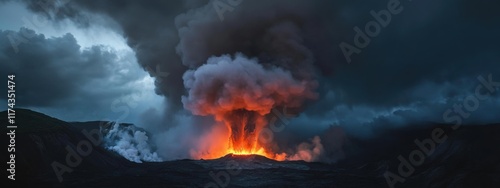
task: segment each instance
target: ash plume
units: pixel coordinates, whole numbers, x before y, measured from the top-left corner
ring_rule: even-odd
[[[266,68],[255,59],[250,59],[238,53],[234,58],[229,56],[213,57],[208,59],[207,64],[201,66],[195,70],[189,70],[184,75],[184,85],[188,89],[188,93],[182,100],[184,107],[192,112],[196,115],[210,115],[214,116],[216,120],[224,122],[230,131],[231,147],[238,152],[241,151],[248,151],[253,152],[262,148],[257,144],[259,134],[262,129],[267,123],[264,116],[270,113],[271,109],[278,106],[286,106],[292,108],[297,108],[301,106],[306,99],[313,99],[317,97],[313,90],[316,86],[315,81],[299,80],[294,79],[291,73],[278,67],[272,67]]]
[[[314,79],[313,71],[316,57],[323,59],[328,54],[326,44],[330,35],[325,35],[326,28],[317,13],[323,7],[321,2],[273,0],[269,1],[243,1],[232,11],[225,12],[225,18],[222,22],[214,8],[214,1],[202,0],[178,1],[171,2],[157,1],[145,3],[130,0],[122,1],[110,1],[102,2],[74,0],[66,3],[64,9],[51,7],[44,7],[34,2],[28,1],[29,8],[44,15],[46,11],[52,8],[57,12],[50,17],[56,20],[72,19],[83,27],[91,22],[85,15],[87,11],[100,14],[114,22],[113,26],[127,38],[128,45],[134,49],[139,63],[143,68],[156,78],[156,92],[168,99],[169,109],[166,113],[171,113],[182,109],[181,98],[185,91],[183,83],[183,73],[189,69],[194,69],[204,64],[211,56],[233,55],[239,52],[249,57],[259,58],[261,64],[277,65],[291,71],[292,75],[301,79]],[[157,71],[170,73],[165,77]],[[130,12],[126,7],[134,7]]]
[[[215,117],[216,121],[223,122],[229,130],[229,141],[228,145],[230,152],[255,152],[269,149],[258,143],[259,133],[268,122],[265,117],[274,107],[283,106],[300,109],[305,100],[318,98],[314,90],[317,86],[314,54],[308,45],[310,34],[314,32],[316,28],[311,25],[313,5],[303,2],[292,2],[282,6],[281,1],[271,1],[270,4],[248,3],[226,17],[222,23],[210,4],[187,12],[176,17],[175,21],[180,40],[176,49],[184,65],[190,68],[183,76],[184,84],[188,92],[182,99],[185,108],[197,115],[210,115]],[[274,154],[265,156],[276,157]],[[266,154],[270,151],[262,151]]]
[[[69,18],[81,23],[82,28],[90,21],[85,19],[85,11],[98,13],[114,21],[127,40],[128,45],[134,49],[139,64],[155,78],[156,92],[166,97],[167,103],[164,115],[158,125],[144,125],[146,130],[153,132],[159,131],[178,130],[171,127],[182,126],[175,121],[185,108],[196,115],[207,116],[214,116],[216,121],[221,121],[234,132],[229,132],[231,140],[250,144],[235,146],[240,149],[250,147],[254,150],[257,134],[268,123],[265,117],[273,107],[284,106],[300,110],[306,100],[318,98],[315,90],[318,86],[317,75],[320,70],[317,65],[317,58],[322,60],[331,52],[325,52],[329,35],[324,35],[326,30],[322,22],[316,13],[323,6],[318,2],[273,0],[269,1],[244,1],[232,11],[225,13],[225,18],[222,22],[214,8],[214,1],[201,1],[141,3],[136,1],[108,1],[104,2],[76,1],[67,4],[67,8],[56,13],[54,19],[59,20]],[[187,143],[186,148],[196,148],[200,142]],[[44,12],[40,7],[32,4],[29,8],[35,11]],[[122,5],[135,8],[131,12],[122,10],[127,8]],[[248,120],[237,125],[238,117]],[[166,77],[156,71],[165,71],[169,73]],[[197,129],[204,129],[202,125],[196,125]],[[158,143],[159,150],[165,144]],[[157,137],[173,134],[158,134]],[[194,153],[187,149],[184,153]],[[83,12],[75,13],[78,9]]]
[[[249,59],[242,55],[236,55],[234,59],[227,55],[225,56],[210,58],[207,63],[195,70],[189,70],[184,75],[184,84],[188,90],[188,95],[184,96],[182,100],[186,109],[191,110],[195,115],[225,114],[236,109],[243,109],[249,111],[254,111],[261,115],[265,115],[269,113],[274,106],[285,105],[292,108],[299,107],[305,99],[311,99],[317,97],[313,90],[316,86],[316,82],[309,82],[305,80],[295,80],[290,72],[284,70],[278,67],[273,67],[266,69],[259,63],[257,59]],[[216,116],[216,119],[222,119],[224,115]]]

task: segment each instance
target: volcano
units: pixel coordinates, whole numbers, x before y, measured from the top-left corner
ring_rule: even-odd
[[[276,154],[265,150],[263,144],[262,138],[260,138],[262,130],[267,123],[264,117],[257,112],[240,109],[241,110],[236,110],[229,113],[224,117],[226,126],[230,132],[229,143],[226,157],[230,154],[233,156],[242,155],[240,156],[249,155],[258,155],[265,156],[277,160],[284,160],[284,155]]]
[[[254,154],[228,154],[219,158],[194,160],[188,159],[159,162],[134,163],[113,152],[106,149],[101,145],[95,146],[90,154],[82,157],[81,164],[71,167],[71,172],[62,173],[60,181],[52,166],[55,161],[64,163],[68,154],[65,146],[77,150],[77,142],[88,139],[81,130],[109,129],[109,122],[65,122],[31,110],[15,109],[19,125],[16,142],[16,156],[16,176],[17,182],[28,181],[43,187],[99,187],[103,186],[122,187],[139,186],[143,187],[163,185],[174,187],[302,187],[314,185],[314,187],[388,187],[384,175],[387,169],[397,169],[400,163],[397,159],[398,155],[411,152],[413,140],[408,138],[425,138],[434,127],[447,127],[448,125],[432,125],[425,128],[389,131],[380,137],[367,140],[353,140],[353,148],[347,148],[347,158],[334,164],[299,161],[280,161]],[[490,187],[499,183],[500,167],[500,149],[496,147],[488,147],[488,143],[500,143],[500,125],[485,125],[481,126],[467,126],[451,135],[448,141],[440,146],[403,184],[407,187],[428,187],[444,185],[458,184],[468,187],[478,186],[483,187]],[[0,112],[1,121],[6,122],[7,112]],[[130,124],[124,124],[120,126],[135,126]]]
[[[300,108],[306,100],[316,99],[317,95],[314,91],[317,85],[316,81],[307,79],[298,79],[291,71],[278,67],[267,68],[256,58],[250,58],[240,53],[233,56],[227,55],[209,58],[206,64],[188,71],[182,76],[188,93],[181,98],[184,108],[190,111],[193,115],[213,117],[219,126],[226,126],[226,132],[212,132],[211,138],[216,137],[228,138],[228,140],[220,140],[217,144],[221,147],[213,148],[206,148],[202,151],[194,152],[193,158],[217,158],[230,153],[243,154],[257,154],[278,160],[284,160],[286,155],[272,150],[260,137],[263,129],[269,123],[265,116],[270,116],[273,108],[279,107]],[[205,139],[200,142],[210,142]]]

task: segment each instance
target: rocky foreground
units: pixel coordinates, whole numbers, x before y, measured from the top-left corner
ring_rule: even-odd
[[[111,151],[104,149],[94,130],[104,131],[109,124],[105,122],[68,123],[30,110],[16,109],[16,119],[19,127],[16,131],[16,153],[15,170],[16,184],[27,184],[39,187],[390,187],[387,181],[388,172],[392,173],[390,181],[397,187],[498,187],[500,183],[500,125],[465,126],[458,130],[449,133],[445,142],[436,145],[431,155],[424,157],[421,164],[415,165],[408,157],[415,151],[426,152],[414,143],[415,139],[426,140],[435,128],[449,129],[447,125],[432,125],[416,130],[393,130],[382,133],[380,137],[367,140],[352,140],[357,149],[347,153],[347,158],[334,164],[318,163],[309,163],[302,161],[275,161],[261,156],[251,155],[229,155],[215,160],[181,160],[150,163],[152,162],[137,163],[131,162]],[[0,112],[0,122],[6,122],[6,112]],[[403,174],[398,171],[402,166]],[[400,154],[405,160],[399,160]],[[408,173],[408,177],[404,177],[404,173]]]

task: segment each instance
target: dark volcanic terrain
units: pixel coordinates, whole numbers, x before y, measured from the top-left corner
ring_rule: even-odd
[[[28,182],[39,187],[226,187],[288,187],[389,187],[383,174],[388,170],[397,174],[399,163],[398,156],[402,155],[407,159],[412,150],[418,149],[413,140],[429,138],[433,129],[437,127],[443,128],[449,137],[444,143],[437,145],[435,152],[426,158],[422,165],[415,167],[415,172],[402,183],[397,183],[395,187],[498,187],[500,183],[500,125],[464,126],[454,131],[447,125],[432,124],[412,127],[420,128],[389,130],[380,133],[378,137],[367,140],[350,138],[352,146],[346,146],[346,158],[334,164],[318,163],[309,163],[302,161],[289,161],[279,162],[260,156],[251,155],[243,156],[230,154],[216,160],[181,160],[153,163],[148,162],[140,163],[131,162],[111,151],[105,149],[102,144],[92,146],[91,150],[87,156],[82,156],[80,161],[70,157],[74,164],[67,164],[68,150],[77,150],[77,145],[83,141],[92,141],[81,132],[97,130],[105,133],[108,122],[91,122],[69,123],[30,110],[16,109],[16,120],[18,127],[16,131],[16,183]],[[69,167],[71,172],[65,172],[60,182],[52,165],[56,162]],[[0,113],[0,122],[7,122],[5,111]]]

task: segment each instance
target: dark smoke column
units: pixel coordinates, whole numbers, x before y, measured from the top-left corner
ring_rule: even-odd
[[[238,53],[234,58],[227,55],[219,57],[213,57],[208,60],[207,64],[200,66],[198,69],[189,71],[184,74],[184,83],[188,91],[188,96],[183,96],[182,100],[184,107],[196,115],[200,115],[204,116],[209,115],[214,116],[217,121],[222,122],[226,125],[230,132],[230,146],[229,150],[242,153],[251,153],[264,148],[258,144],[257,137],[262,129],[267,123],[264,116],[270,113],[271,109],[277,106],[300,107],[304,100],[315,98],[316,94],[313,91],[315,84],[310,82],[297,80],[293,78],[290,72],[286,71],[281,68],[275,67],[264,68],[264,66],[258,63],[257,59],[250,59]]]
[[[257,137],[267,123],[265,117],[274,107],[283,106],[290,108],[300,108],[305,100],[316,98],[315,89],[317,85],[315,73],[313,51],[307,46],[312,44],[316,48],[321,47],[313,43],[320,41],[317,34],[318,28],[314,23],[318,23],[315,17],[315,4],[308,1],[297,1],[272,0],[268,1],[246,1],[239,5],[237,10],[233,11],[221,21],[213,8],[212,3],[186,12],[176,17],[175,22],[178,31],[179,41],[176,50],[184,65],[190,68],[183,76],[184,86],[188,93],[182,97],[183,107],[196,115],[211,116],[226,126],[229,132],[228,139],[228,150],[233,152],[250,153],[264,149],[258,142]]]

